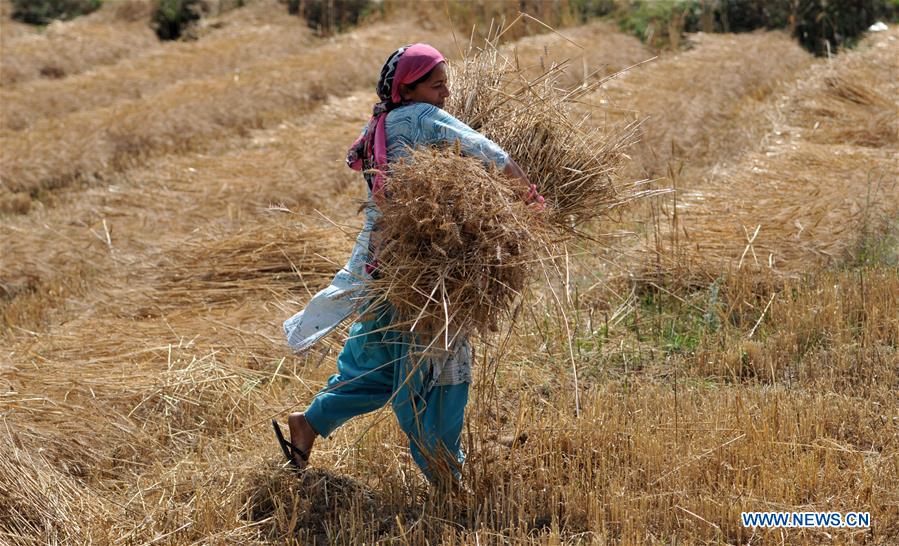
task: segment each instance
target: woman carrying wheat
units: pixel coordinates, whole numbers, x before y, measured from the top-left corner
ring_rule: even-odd
[[[314,296],[305,309],[283,323],[289,346],[302,353],[352,314],[363,310],[362,316],[351,326],[348,339],[336,362],[338,369],[304,412],[289,415],[290,442],[284,439],[277,423],[273,421],[276,434],[289,462],[300,469],[306,466],[316,437],[327,437],[338,427],[351,418],[391,404],[402,430],[408,435],[412,457],[432,484],[447,476],[459,477],[463,456],[460,438],[471,376],[472,351],[466,336],[459,332],[443,351],[429,351],[427,358],[414,358],[419,337],[397,327],[395,313],[389,304],[370,305],[363,295],[366,282],[377,276],[379,201],[390,198],[385,189],[389,166],[416,147],[457,145],[463,154],[480,159],[486,167],[495,166],[520,185],[527,200],[541,205],[543,201],[518,165],[501,148],[442,109],[449,93],[445,58],[434,48],[426,44],[416,44],[396,50],[383,65],[376,91],[381,101],[374,106],[372,118],[347,154],[347,165],[363,172],[369,189],[369,203],[365,210],[365,222],[349,260],[329,286]]]

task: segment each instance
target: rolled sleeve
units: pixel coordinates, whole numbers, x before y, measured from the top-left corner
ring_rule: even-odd
[[[509,163],[509,155],[497,144],[448,113],[435,107],[436,112],[432,121],[445,142],[453,144],[458,141],[464,155],[480,158],[488,167],[491,163],[502,169]]]

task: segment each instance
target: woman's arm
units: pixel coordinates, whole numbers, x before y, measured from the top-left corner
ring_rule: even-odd
[[[530,182],[526,174],[513,159],[509,158],[508,162],[503,171],[507,176],[520,182],[517,186],[521,188],[522,192],[527,193],[530,188]]]
[[[463,154],[481,159],[486,166],[493,165],[502,168],[503,172],[512,179],[513,190],[520,186],[522,199],[542,210],[544,201],[521,167],[500,147],[495,143],[445,111],[432,105],[423,105],[418,107],[419,111],[415,119],[416,123],[409,123],[410,133],[415,133],[416,138],[411,141],[420,140],[430,144],[458,142]]]

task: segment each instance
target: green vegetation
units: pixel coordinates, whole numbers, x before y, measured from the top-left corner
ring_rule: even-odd
[[[868,186],[864,206],[862,210],[860,228],[851,263],[857,267],[897,267],[899,263],[899,210],[876,211],[874,204],[877,197],[882,193],[887,182],[886,177],[881,174],[872,172],[869,176]]]
[[[655,48],[677,47],[684,32],[745,32],[761,29],[787,29],[808,50],[820,56],[844,47],[851,47],[870,25],[879,20],[895,20],[899,15],[899,0],[848,0],[837,2],[829,0],[625,0],[619,3],[614,15],[622,29],[637,36]],[[588,0],[584,0],[584,4],[593,4]]]
[[[786,1],[774,2],[770,0],[721,0],[711,12],[711,18],[714,22],[715,29],[724,32],[745,32],[760,29],[785,28],[789,26],[790,8],[790,2]]]
[[[884,232],[874,232],[866,223],[862,227],[854,257],[854,265],[858,267],[871,267],[875,266],[892,267],[899,267],[899,218],[894,218],[886,221],[887,227]]]
[[[187,28],[202,17],[203,3],[199,0],[160,0],[156,11],[153,16],[153,26],[158,37],[163,40],[175,40],[181,37]]]
[[[160,40],[197,39],[196,24],[202,17],[216,16],[231,10],[244,7],[246,0],[220,0],[213,2],[206,0],[156,0],[156,7],[153,13],[151,24]]]
[[[817,55],[824,55],[839,48],[853,46],[869,26],[881,18],[890,18],[896,15],[896,2],[891,0],[849,0],[838,2],[823,0],[800,0],[794,13],[796,24],[793,33],[804,47]]]
[[[820,56],[853,45],[870,25],[879,20],[896,21],[899,16],[899,0],[567,0],[493,0],[489,2],[474,2],[463,0],[448,0],[437,10],[427,10],[447,15],[460,30],[482,32],[497,24],[507,24],[521,13],[526,13],[552,27],[566,26],[598,17],[609,17],[615,20],[623,31],[633,34],[652,47],[659,49],[680,47],[685,32],[748,32],[761,29],[783,29],[788,31],[808,50]],[[309,26],[324,35],[345,31],[375,12],[392,12],[410,5],[397,1],[374,2],[370,0],[279,0],[287,5],[289,12],[306,18]],[[506,39],[515,39],[526,34],[543,32],[545,28],[533,21],[525,20],[506,34]],[[196,0],[161,0],[165,3],[178,4],[192,2]]]
[[[42,25],[48,24],[54,20],[67,20],[93,12],[101,6],[101,0],[11,0],[13,8],[12,18],[29,24]]]
[[[345,30],[356,25],[364,18],[378,8],[372,0],[286,0],[289,13],[299,15],[305,18],[309,27],[324,35],[328,35]]]
[[[707,289],[683,296],[650,287],[643,295],[626,323],[628,328],[636,335],[637,340],[655,347],[665,355],[687,353],[691,351],[699,345],[701,339],[718,331],[720,324],[721,304],[719,290],[719,281],[715,281]]]
[[[623,31],[633,34],[651,46],[659,48],[669,45],[675,47],[680,43],[682,32],[699,30],[699,24],[703,11],[703,7],[699,0],[634,0],[624,2],[616,15],[620,27]]]
[[[607,16],[613,13],[618,8],[618,2],[615,0],[570,0],[569,4],[571,8],[579,17],[582,22],[586,22],[592,18]]]

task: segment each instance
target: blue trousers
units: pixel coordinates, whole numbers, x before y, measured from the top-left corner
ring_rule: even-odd
[[[329,378],[327,386],[318,393],[305,413],[307,421],[317,433],[326,438],[337,428],[352,417],[374,411],[390,402],[400,426],[409,439],[410,450],[414,460],[428,479],[433,483],[448,470],[458,479],[464,458],[461,446],[461,434],[469,387],[467,383],[426,389],[430,381],[430,368],[409,355],[409,339],[411,334],[388,329],[393,313],[389,309],[370,313],[350,328],[349,337],[337,360],[338,373]]]

